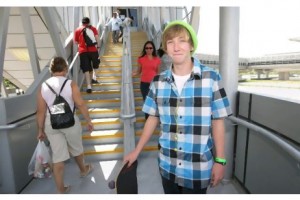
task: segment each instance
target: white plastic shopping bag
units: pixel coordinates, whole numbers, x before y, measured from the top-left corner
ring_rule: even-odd
[[[45,144],[44,141],[39,140],[39,141],[32,157],[28,166],[28,171],[29,175],[32,175],[32,173],[35,178],[48,178],[52,176],[52,170],[51,163],[52,165],[49,149]]]

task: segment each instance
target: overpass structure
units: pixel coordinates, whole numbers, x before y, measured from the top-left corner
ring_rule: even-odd
[[[255,71],[257,74],[259,80],[263,73],[267,79],[270,72],[278,73],[279,80],[288,80],[291,72],[300,72],[300,52],[293,52],[291,53],[286,53],[270,55],[267,55],[259,57],[243,58],[239,58],[239,70],[240,74],[243,73],[249,73]],[[213,67],[219,69],[219,55],[197,54],[198,58],[200,59],[202,63]]]

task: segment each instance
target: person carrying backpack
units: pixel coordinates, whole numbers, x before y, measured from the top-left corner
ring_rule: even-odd
[[[89,116],[88,110],[81,96],[80,91],[75,81],[69,80],[65,77],[68,71],[68,66],[63,57],[54,57],[51,61],[49,68],[52,76],[43,83],[37,93],[37,122],[38,132],[37,139],[42,140],[48,138],[52,152],[53,172],[58,194],[59,193],[68,193],[70,189],[70,186],[64,184],[64,162],[70,158],[70,155],[73,156],[80,171],[78,176],[85,177],[93,170],[93,165],[85,163],[84,159],[82,139],[82,130],[81,123],[76,115],[74,115],[74,106],[80,111],[87,123],[86,129],[90,132],[94,129],[93,125]],[[64,125],[55,123],[51,117],[56,115],[60,115],[66,124]],[[69,123],[67,119],[69,119],[60,114],[66,113],[70,113],[70,109],[73,116],[70,117],[74,119],[74,123]],[[63,104],[67,104],[68,109],[64,109],[58,106],[58,103]],[[57,102],[59,98],[61,102]]]
[[[97,80],[93,80],[93,69],[98,69],[99,67],[100,62],[98,50],[100,48],[100,44],[99,35],[97,30],[94,26],[90,25],[90,19],[87,17],[83,17],[82,22],[82,26],[79,27],[75,30],[74,35],[74,42],[79,45],[78,46],[78,50],[80,58],[80,67],[83,72],[85,76],[87,87],[87,88],[86,92],[91,94],[92,90],[91,84],[94,83],[98,83]]]

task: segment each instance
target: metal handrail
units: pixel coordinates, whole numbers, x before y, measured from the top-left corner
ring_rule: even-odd
[[[234,116],[229,116],[228,119],[240,125],[244,126],[261,134],[265,137],[269,139],[276,144],[286,152],[298,162],[298,167],[300,167],[300,151],[298,150],[293,146],[286,142],[282,139],[277,136],[276,135],[274,132],[267,130],[259,126],[242,119],[238,118]]]
[[[22,121],[7,125],[0,125],[0,130],[8,130],[16,128],[27,124],[31,122],[36,120],[35,115],[34,115],[32,116],[31,116],[23,120]]]
[[[130,27],[126,23],[123,30],[123,46],[122,67],[122,98],[121,103],[122,101],[121,108],[121,113],[120,115],[121,119],[132,119],[136,117],[134,106],[134,98],[132,80],[132,72],[131,68],[132,64],[131,59],[131,50],[130,31]]]
[[[71,63],[70,63],[68,71],[67,76],[71,78],[70,76],[71,76],[70,72],[71,72],[78,57],[79,57],[79,53],[77,52],[74,57]]]

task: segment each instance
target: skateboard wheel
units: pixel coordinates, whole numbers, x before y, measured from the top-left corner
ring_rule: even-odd
[[[108,187],[111,189],[115,189],[115,181],[113,180],[108,183]]]

